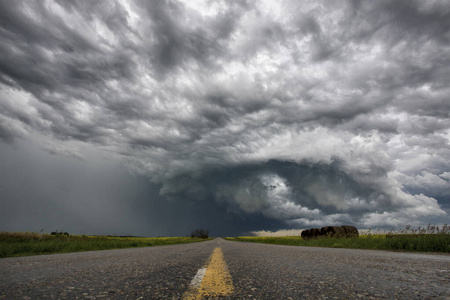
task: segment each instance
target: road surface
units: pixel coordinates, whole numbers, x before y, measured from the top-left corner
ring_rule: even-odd
[[[450,255],[399,253],[380,251],[287,246],[233,242],[216,239],[208,242],[166,246],[75,253],[0,259],[0,299],[40,299],[44,298],[67,299],[201,299],[215,298],[218,294],[220,299],[411,299],[450,299]]]

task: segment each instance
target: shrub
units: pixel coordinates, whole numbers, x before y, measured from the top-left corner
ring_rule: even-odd
[[[192,238],[196,237],[197,238],[207,239],[209,236],[209,232],[210,231],[201,229],[197,229],[193,231],[192,230],[190,237],[191,235],[191,239]]]
[[[63,232],[53,231],[55,232],[51,232],[51,235],[57,236],[61,236],[61,235],[65,236],[69,236],[69,233],[67,232]]]

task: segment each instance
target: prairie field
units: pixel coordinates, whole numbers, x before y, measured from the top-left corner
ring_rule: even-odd
[[[408,227],[402,230],[366,232],[358,237],[347,238],[339,237],[324,237],[305,240],[298,236],[276,237],[247,236],[233,237],[225,238],[228,240],[261,243],[284,245],[305,246],[343,248],[365,249],[384,250],[415,252],[431,252],[450,253],[450,229],[445,223],[441,228],[429,225],[428,227],[415,229]]]
[[[197,242],[204,241],[205,239],[186,237],[131,237],[72,235],[54,235],[37,233],[9,232],[0,232],[0,258],[22,256],[86,251],[113,249],[156,246]]]

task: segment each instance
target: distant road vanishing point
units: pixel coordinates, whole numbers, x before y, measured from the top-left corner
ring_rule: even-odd
[[[44,298],[65,299],[225,299],[320,299],[326,298],[349,299],[450,299],[450,255],[442,254],[438,255],[381,251],[272,245],[225,241],[219,238],[208,242],[165,246],[75,253],[0,259],[0,299],[40,299]]]

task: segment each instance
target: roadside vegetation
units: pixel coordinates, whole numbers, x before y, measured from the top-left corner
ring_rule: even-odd
[[[384,232],[380,230],[374,232],[369,231],[357,237],[344,238],[338,237],[323,237],[305,240],[299,236],[279,237],[263,237],[253,236],[233,237],[225,238],[228,240],[285,245],[343,248],[366,249],[417,252],[433,252],[450,253],[450,228],[446,223],[441,227],[430,225],[424,228],[419,227],[416,230],[407,225],[406,229]]]
[[[193,231],[192,230],[190,237],[193,238],[200,238],[205,239],[209,238],[209,231],[207,230],[201,229],[197,229]]]
[[[0,232],[0,258],[22,256],[86,251],[113,249],[156,246],[198,242],[208,240],[204,238],[190,237],[157,237],[153,238],[143,237],[128,237],[106,236],[88,236],[70,235],[66,233],[49,234],[33,233],[26,233],[16,232],[12,233],[6,232]]]

